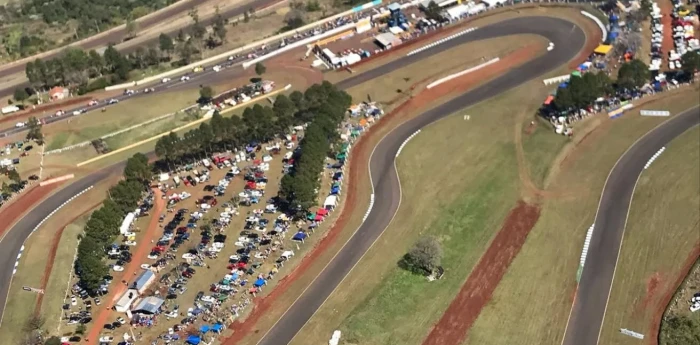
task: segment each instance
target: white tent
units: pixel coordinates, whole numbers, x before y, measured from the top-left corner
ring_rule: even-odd
[[[327,197],[324,202],[324,207],[335,207],[337,204],[337,196],[335,195],[331,195]]]
[[[135,218],[135,213],[131,212],[127,214],[120,227],[120,234],[124,235],[128,232],[131,225]]]

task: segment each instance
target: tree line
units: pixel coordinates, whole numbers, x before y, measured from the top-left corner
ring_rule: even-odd
[[[580,77],[572,76],[566,87],[558,88],[554,101],[554,107],[561,112],[566,112],[577,109],[582,109],[592,104],[597,98],[610,95],[639,89],[651,81],[651,73],[645,63],[640,60],[634,59],[621,65],[615,81],[602,71],[586,73]],[[682,72],[675,77],[679,80],[692,80],[694,75],[700,68],[700,56],[695,52],[688,52],[682,56]]]
[[[109,273],[109,269],[104,260],[106,253],[106,248],[111,245],[119,233],[119,229],[126,214],[135,210],[139,202],[143,197],[152,174],[152,168],[149,164],[146,156],[138,153],[127,160],[123,173],[124,179],[109,189],[109,196],[104,202],[101,208],[92,213],[86,224],[79,244],[75,267],[75,271],[80,280],[80,284],[85,288],[93,292],[97,292],[104,277]]]
[[[328,155],[330,145],[337,137],[337,127],[351,103],[351,97],[325,80],[322,84],[315,84],[302,93],[298,91],[292,92],[289,96],[279,95],[272,106],[256,105],[246,108],[240,117],[223,117],[218,112],[213,114],[210,123],[202,123],[200,127],[189,131],[180,136],[173,132],[159,139],[156,144],[155,152],[159,159],[160,168],[172,170],[173,166],[190,162],[209,156],[213,153],[268,141],[280,135],[287,133],[291,127],[308,124],[301,144],[303,148],[291,173],[283,178],[280,195],[283,201],[305,210],[315,204],[315,191],[318,185],[318,175],[323,167],[323,159]]]

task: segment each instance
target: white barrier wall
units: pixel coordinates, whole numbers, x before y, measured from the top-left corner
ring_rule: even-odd
[[[449,75],[434,82],[426,86],[428,90],[438,85],[448,81],[454,79],[482,68],[495,63],[501,60],[497,57],[484,63],[457,73]]]
[[[543,83],[546,85],[550,85],[552,84],[564,82],[570,80],[570,74],[566,74],[568,75],[564,75],[556,77],[543,80]]]
[[[281,48],[270,53],[245,62],[242,65],[244,69],[245,69],[257,63],[278,55],[297,48],[301,47],[305,45],[319,40],[354,28],[356,23],[350,23],[352,24],[347,24],[328,31],[324,33],[304,39]]]
[[[602,32],[602,36],[601,40],[604,42],[607,38],[608,33],[606,28],[605,26],[598,18],[591,14],[585,11],[581,11],[582,14],[587,17],[593,20],[598,25]]]

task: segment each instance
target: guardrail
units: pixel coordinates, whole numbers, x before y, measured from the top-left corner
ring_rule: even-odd
[[[307,30],[324,24],[345,16],[351,15],[359,11],[369,9],[381,4],[383,0],[377,0],[354,8],[307,25],[301,27],[293,31],[290,31],[273,36],[217,55],[206,59],[153,76],[145,78],[141,80],[108,87],[104,89],[109,91],[127,88],[148,83],[159,80],[163,78],[188,71],[198,66],[210,63],[224,59],[229,56],[253,49],[265,44],[291,36],[299,32]],[[317,40],[319,36],[312,36]]]
[[[601,30],[602,34],[602,38],[600,39],[604,42],[607,38],[607,34],[608,36],[607,30],[605,26],[597,17],[590,13],[586,11],[581,11],[582,14],[587,17],[593,20],[598,25]]]
[[[564,82],[570,80],[570,74],[566,74],[568,75],[563,75],[556,77],[551,78],[543,80],[544,85],[549,85],[557,83]]]

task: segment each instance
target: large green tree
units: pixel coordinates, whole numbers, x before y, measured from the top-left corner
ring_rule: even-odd
[[[640,60],[636,59],[622,64],[618,72],[617,82],[620,87],[628,89],[633,89],[641,87],[650,81],[651,75],[647,65]]]

